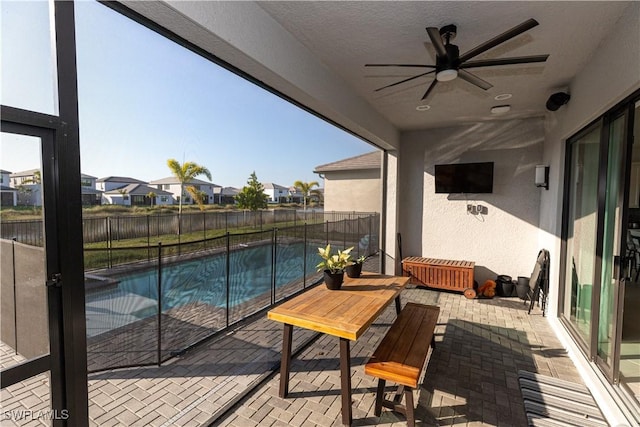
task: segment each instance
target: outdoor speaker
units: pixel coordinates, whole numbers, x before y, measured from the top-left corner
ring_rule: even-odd
[[[550,111],[555,111],[559,109],[563,105],[567,103],[570,99],[570,95],[566,93],[562,92],[558,92],[551,95],[547,101],[546,108]]]

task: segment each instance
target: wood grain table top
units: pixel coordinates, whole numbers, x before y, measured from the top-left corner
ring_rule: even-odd
[[[329,290],[323,283],[270,310],[267,315],[269,319],[351,340],[357,340],[375,320],[380,314],[400,293],[408,283],[409,277],[390,276],[372,273],[364,273],[360,278],[354,279],[346,277],[340,290]]]

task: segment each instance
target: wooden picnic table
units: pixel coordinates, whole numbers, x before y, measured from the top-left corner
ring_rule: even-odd
[[[342,416],[343,424],[350,425],[352,420],[350,359],[350,341],[358,339],[392,301],[396,300],[396,312],[400,312],[400,293],[409,281],[409,277],[390,276],[364,272],[361,277],[356,279],[346,277],[341,290],[330,290],[323,284],[311,289],[267,312],[269,319],[284,323],[283,344],[279,396],[285,398],[288,394],[293,327],[296,326],[335,336],[340,339],[340,361]]]

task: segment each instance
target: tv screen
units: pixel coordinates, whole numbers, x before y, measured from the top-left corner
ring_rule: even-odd
[[[494,162],[484,162],[482,163],[463,163],[457,164],[435,165],[435,193],[493,193],[493,176]]]

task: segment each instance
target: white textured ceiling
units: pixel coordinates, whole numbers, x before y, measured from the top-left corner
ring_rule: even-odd
[[[362,97],[399,129],[408,130],[448,126],[476,121],[539,116],[544,114],[546,101],[551,93],[567,89],[572,79],[598,51],[598,47],[615,25],[629,2],[542,2],[538,1],[498,2],[433,2],[429,1],[411,2],[386,1],[378,2],[286,2],[258,2],[260,6],[329,68],[337,74]],[[415,107],[423,103],[420,99],[434,76],[430,75],[378,92],[373,89],[422,73],[423,69],[391,68],[365,68],[364,63],[414,63],[435,64],[435,53],[425,30],[427,26],[440,27],[449,24],[457,25],[458,33],[453,43],[459,46],[461,54],[530,18],[536,19],[540,25],[473,59],[498,58],[545,54],[551,55],[545,63],[501,66],[472,69],[473,73],[494,85],[487,92],[460,79],[439,84],[425,102],[432,107],[427,111],[417,111]],[[510,103],[512,111],[503,116],[491,116],[490,107]],[[494,96],[506,93],[514,95],[507,101],[495,101]],[[612,74],[602,78],[615,78],[615,69]]]

